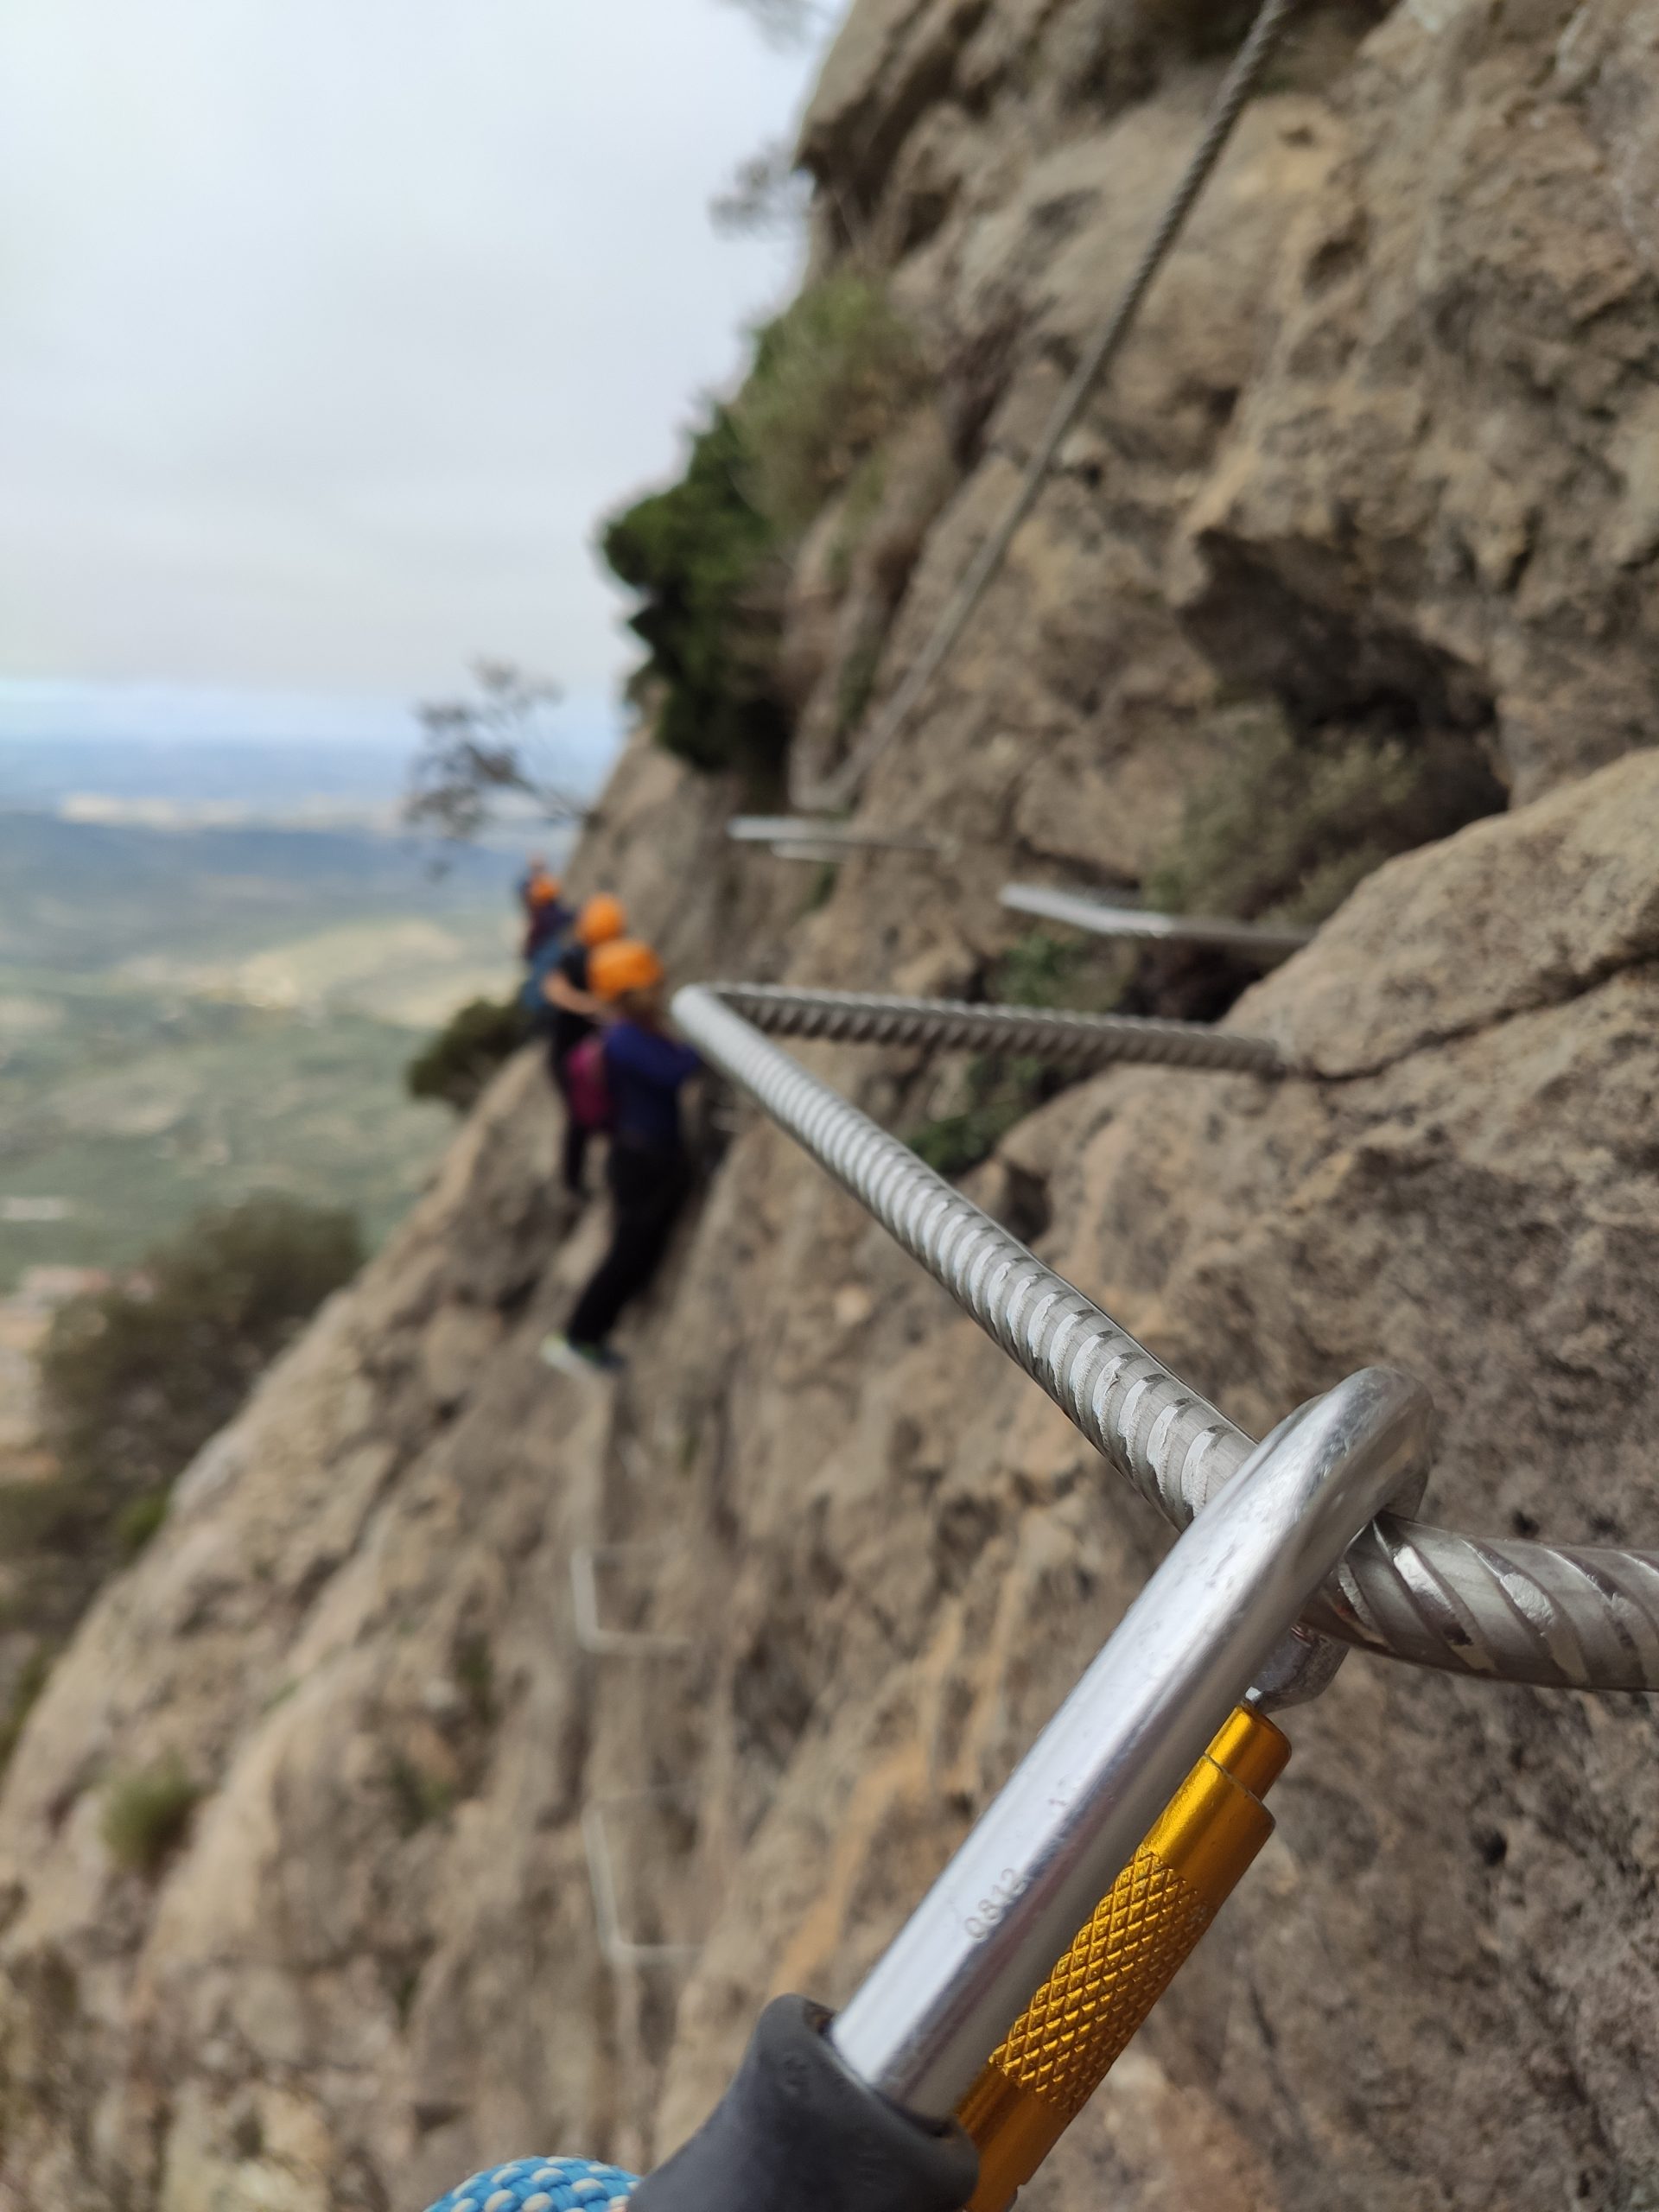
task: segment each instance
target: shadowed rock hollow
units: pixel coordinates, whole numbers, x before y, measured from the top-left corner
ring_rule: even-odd
[[[535,1357],[603,1235],[550,1196],[556,1115],[529,1059],[500,1077],[408,1226],[193,1467],[154,1546],[104,1594],[38,1706],[0,1794],[0,2199],[7,2212],[411,2212],[484,2160],[553,2149],[649,2162],[696,2123],[772,1989],[842,1999],[1118,1615],[1167,1540],[1030,1383],[787,1141],[742,1110],[610,1395],[550,1373]],[[870,815],[950,831],[955,857],[849,860],[830,887],[722,839],[737,793],[635,743],[577,871],[621,888],[680,969],[901,988],[976,988],[1014,933],[994,889],[1029,868],[1138,882],[1253,699],[1300,733],[1349,728],[1462,750],[1515,804],[1373,872],[1303,954],[1246,994],[1230,1018],[1291,1053],[1287,1081],[1125,1070],[1071,1086],[1016,1126],[969,1187],[1177,1370],[1255,1433],[1356,1366],[1382,1358],[1421,1376],[1440,1408],[1435,1516],[1474,1531],[1659,1542],[1659,756],[1637,750],[1654,726],[1659,10],[1454,3],[1311,11],[957,658],[868,788]],[[1031,2194],[1039,2212],[1637,2211],[1659,2202],[1659,1735],[1652,1702],[1486,1688],[1356,1658],[1294,1732],[1274,1841],[1167,2001]],[[1049,0],[858,0],[805,125],[823,268],[855,233],[931,349],[951,482],[897,580],[880,525],[836,578],[805,547],[789,612],[804,747],[836,755],[835,690],[879,602],[880,686],[893,679],[1010,486],[1053,392],[1171,182],[1223,60],[1202,10]],[[116,1865],[102,1834],[111,1788],[173,1758],[203,1792],[183,1846],[146,1875]],[[581,1820],[601,1807],[629,1935],[701,1945],[695,1966],[613,1975],[596,1951]],[[570,1554],[628,1544],[603,1585],[607,1618],[689,1638],[683,1656],[594,1661],[575,1643]],[[952,1077],[906,1053],[804,1052],[876,1114],[903,1122]]]

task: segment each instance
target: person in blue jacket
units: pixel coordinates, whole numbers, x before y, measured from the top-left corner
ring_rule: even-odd
[[[531,966],[549,944],[565,937],[575,918],[563,899],[561,881],[550,874],[543,860],[534,858],[517,886],[518,899],[526,920],[521,957]]]
[[[601,1033],[610,1142],[607,1172],[613,1218],[610,1246],[573,1308],[565,1333],[545,1340],[543,1357],[568,1373],[613,1372],[624,1363],[608,1342],[622,1310],[647,1287],[659,1264],[691,1182],[681,1120],[680,1091],[702,1065],[696,1051],[666,1033],[663,1005],[663,969],[655,953],[641,942],[624,938],[597,945],[588,957],[589,989],[611,1014]]]

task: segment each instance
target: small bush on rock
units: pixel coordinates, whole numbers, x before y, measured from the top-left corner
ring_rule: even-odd
[[[54,1654],[50,1644],[41,1644],[30,1653],[17,1673],[0,1720],[0,1774],[3,1772],[15,1750],[29,1717],[44,1690]]]
[[[123,1553],[135,1557],[157,1533],[166,1519],[169,1499],[165,1489],[142,1495],[130,1502],[118,1516],[115,1525],[115,1538]]]
[[[399,1751],[390,1757],[385,1771],[385,1781],[398,1834],[406,1840],[429,1824],[444,1817],[453,1808],[457,1795],[453,1779],[437,1773]]]
[[[299,1331],[322,1300],[357,1272],[363,1253],[353,1217],[275,1196],[203,1214],[173,1239],[152,1250],[128,1281],[69,1301],[57,1315],[41,1352],[42,1439],[58,1462],[55,1476],[0,1484],[0,1554],[13,1571],[3,1626],[33,1643],[20,1682],[31,1699],[54,1649],[66,1638],[102,1582],[151,1541],[165,1519],[171,1485],[198,1450],[238,1409],[254,1380]],[[28,1707],[0,1714],[0,1765],[3,1765]]]
[[[975,1058],[965,1077],[968,1103],[960,1111],[931,1121],[910,1132],[906,1140],[919,1158],[943,1177],[955,1179],[988,1159],[1005,1135],[1049,1095],[1048,1071],[1039,1059],[1023,1058],[1006,1061],[988,1056]]]
[[[1164,910],[1317,924],[1336,910],[1361,880],[1388,858],[1440,837],[1503,805],[1504,793],[1470,738],[1448,734],[1409,739],[1346,729],[1297,737],[1275,709],[1262,708],[1237,716],[1229,759],[1186,802],[1179,830],[1147,880],[1147,903]]]
[[[907,1140],[924,1161],[949,1179],[961,1176],[988,1158],[1014,1126],[1065,1087],[1070,1077],[1037,1056],[1003,1057],[988,1054],[973,1058],[964,1073],[963,1106],[912,1131]],[[1122,952],[1090,940],[1071,942],[1036,929],[1020,937],[1001,956],[988,976],[988,996],[994,1002],[1090,1013],[1109,1012],[1116,1005],[1133,963]]]
[[[136,1497],[163,1493],[196,1452],[237,1411],[252,1382],[327,1296],[355,1274],[364,1258],[359,1233],[352,1215],[274,1195],[202,1213],[174,1239],[151,1251],[131,1281],[70,1301],[55,1318],[40,1362],[47,1411],[45,1434],[67,1482],[92,1486],[118,1511]]]
[[[780,539],[797,538],[836,492],[865,469],[873,480],[872,496],[879,497],[880,471],[873,458],[920,390],[925,370],[915,337],[878,283],[855,268],[846,268],[810,289],[759,335],[753,372],[737,408],[755,505]]]
[[[1118,1004],[1133,964],[1133,955],[1096,938],[1060,938],[1039,929],[1025,933],[1004,951],[993,971],[990,996],[998,1002],[1084,1013],[1110,1013]]]
[[[102,1822],[102,1837],[112,1858],[124,1870],[153,1878],[184,1838],[202,1792],[177,1758],[171,1758],[112,1781],[106,1796]]]
[[[463,1006],[410,1063],[405,1073],[406,1090],[417,1100],[437,1098],[461,1113],[468,1112],[502,1065],[530,1039],[530,1021],[516,1001],[503,1003],[480,998]]]

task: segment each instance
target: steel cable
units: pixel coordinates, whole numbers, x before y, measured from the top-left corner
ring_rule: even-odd
[[[1283,1058],[1272,1042],[1202,1025],[1106,1014],[1094,1015],[950,1001],[741,984],[711,985],[723,1002],[753,1019],[772,1034],[869,1045],[924,1045],[944,1050],[993,1051],[1008,1057],[1029,1056],[1080,1072],[1122,1061],[1274,1075],[1284,1072]]]
[[[1299,0],[1266,0],[1211,105],[1201,137],[1120,296],[1079,360],[1040,437],[1014,499],[977,552],[910,669],[871,728],[840,766],[819,785],[809,787],[791,772],[791,800],[799,809],[834,812],[850,804],[871,766],[904,728],[925,691],[954,648],[1038,497],[1063,443],[1093,390],[1129,336],[1148,289],[1168,257],[1284,33]]]
[[[734,988],[729,1004],[715,988],[696,985],[677,995],[675,1015],[689,1038],[863,1205],[1049,1395],[1090,1443],[1175,1525],[1182,1528],[1252,1451],[1253,1440],[1173,1376],[1122,1328],[886,1131],[763,1036],[753,1023],[783,1029],[811,1018],[810,1002],[858,996]],[[1425,1523],[1384,1516],[1366,1530],[1305,1618],[1309,1628],[1380,1654],[1475,1678],[1604,1691],[1659,1689],[1659,1554],[1475,1539]],[[994,1010],[950,1007],[935,1022],[906,1001],[900,1042],[960,1039],[959,1015]]]

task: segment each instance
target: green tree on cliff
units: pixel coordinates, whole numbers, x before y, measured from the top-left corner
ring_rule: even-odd
[[[293,1339],[324,1299],[358,1272],[364,1253],[354,1217],[273,1194],[204,1213],[149,1255],[129,1279],[68,1302],[56,1317],[40,1361],[44,1407],[43,1437],[59,1463],[54,1478],[0,1483],[0,1559],[10,1571],[3,1626],[27,1640],[26,1655],[0,1695],[0,1768],[3,1765],[47,1675],[53,1654],[106,1577],[160,1527],[173,1482],[200,1446],[234,1414],[261,1372]]]
[[[85,1491],[84,1510],[96,1520],[105,1506],[165,1488],[205,1441],[235,1413],[253,1382],[328,1294],[356,1274],[365,1255],[353,1216],[271,1194],[201,1214],[176,1236],[153,1250],[130,1280],[71,1301],[57,1315],[40,1362],[47,1410],[46,1440],[59,1460],[62,1481]]]
[[[603,528],[600,547],[613,572],[640,596],[630,625],[649,650],[635,684],[655,704],[658,741],[702,770],[766,768],[778,763],[788,742],[789,718],[779,664],[785,593],[793,555],[810,523],[869,460],[922,391],[926,371],[919,346],[879,282],[850,265],[811,286],[782,315],[757,332],[752,370],[735,400],[713,406],[678,481],[613,517]]]

